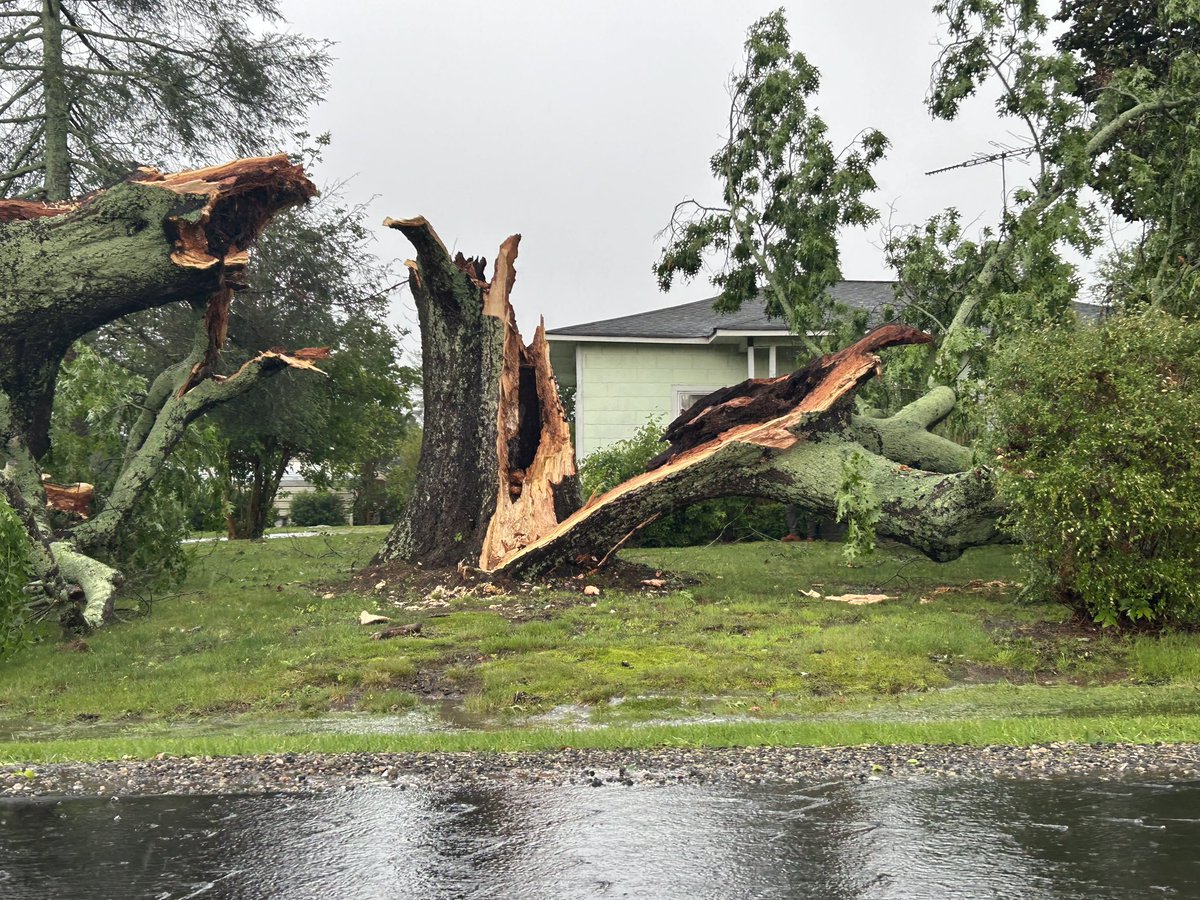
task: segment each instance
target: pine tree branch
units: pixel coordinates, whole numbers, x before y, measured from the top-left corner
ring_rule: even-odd
[[[152,40],[147,38],[101,32],[71,24],[63,24],[63,30],[71,32],[83,38],[90,37],[102,40],[107,40],[154,48],[174,56],[180,56],[206,63],[211,62],[211,56],[200,51],[193,51]],[[89,42],[88,46],[100,55]]]
[[[0,105],[0,115],[9,111],[15,104],[32,90],[40,84],[39,80],[31,77],[18,88],[4,101]]]

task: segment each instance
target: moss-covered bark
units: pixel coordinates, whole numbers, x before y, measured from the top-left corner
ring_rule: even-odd
[[[292,356],[267,351],[229,379],[215,380],[209,365],[224,339],[226,305],[248,262],[247,249],[275,212],[309,199],[316,191],[298,166],[279,156],[237,161],[212,168],[166,175],[143,168],[123,183],[79,201],[47,205],[24,201],[0,203],[0,461],[6,495],[22,510],[40,580],[52,602],[70,607],[66,583],[79,584],[85,595],[84,619],[91,628],[108,618],[121,574],[80,551],[104,544],[120,528],[190,422],[206,410],[249,389],[260,377],[288,365],[308,367],[327,350]],[[122,472],[103,510],[65,537],[52,534],[37,460],[46,452],[55,379],[65,351],[79,337],[126,314],[182,300],[208,304],[202,333],[193,357],[155,381],[145,413],[133,429]]]
[[[962,472],[972,466],[972,453],[968,448],[933,433],[928,430],[953,412],[957,398],[953,389],[940,385],[890,417],[878,418],[856,415],[851,418],[849,434],[866,448],[888,459],[922,470],[944,473]]]
[[[428,565],[452,565],[465,558],[477,559],[494,509],[498,482],[497,433],[498,383],[503,354],[504,324],[499,318],[483,315],[482,261],[452,258],[433,228],[422,218],[385,223],[404,234],[416,250],[417,260],[410,263],[409,286],[416,304],[421,329],[424,419],[420,463],[405,515],[388,536],[380,556],[422,562]]]

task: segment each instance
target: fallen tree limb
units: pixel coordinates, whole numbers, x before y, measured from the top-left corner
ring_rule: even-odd
[[[957,557],[965,548],[998,539],[995,523],[998,515],[990,472],[984,468],[953,474],[937,474],[916,470],[868,451],[849,436],[849,405],[856,390],[879,370],[880,363],[873,351],[893,344],[925,342],[928,336],[904,325],[886,325],[841,352],[823,357],[791,376],[743,383],[703,398],[667,428],[671,447],[651,463],[651,469],[589,502],[552,531],[501,561],[493,570],[509,576],[527,576],[566,565],[585,565],[654,514],[722,496],[755,496],[793,503],[830,516],[835,512],[843,464],[848,454],[855,454],[883,509],[877,530],[941,560]]]
[[[72,530],[69,535],[76,546],[87,549],[103,546],[115,536],[161,469],[170,453],[183,437],[189,425],[204,413],[249,391],[258,381],[288,368],[321,372],[316,362],[330,357],[330,348],[307,348],[288,353],[279,349],[264,351],[241,366],[237,372],[226,378],[212,377],[188,388],[193,371],[187,370],[179,390],[187,389],[185,393],[171,392],[155,416],[153,424],[136,452],[127,458],[102,510]]]
[[[242,282],[251,244],[275,213],[305,201],[317,192],[300,168],[281,156],[240,160],[216,167],[169,174],[141,168],[125,182],[70,203],[49,205],[27,201],[7,201],[0,205],[0,358],[0,385],[8,394],[19,426],[34,457],[41,457],[47,449],[50,408],[59,365],[68,347],[78,338],[123,315],[176,302],[211,298],[213,342],[223,327],[219,306]]]
[[[971,450],[927,430],[953,413],[957,399],[955,391],[947,386],[938,386],[890,417],[850,416],[850,434],[866,448],[889,459],[923,470],[944,473],[960,472],[970,468],[973,462]]]

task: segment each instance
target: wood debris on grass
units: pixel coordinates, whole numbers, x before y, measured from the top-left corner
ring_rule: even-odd
[[[846,603],[850,605],[870,605],[894,599],[891,595],[877,593],[861,594],[850,593],[841,595],[827,596],[823,599]]]

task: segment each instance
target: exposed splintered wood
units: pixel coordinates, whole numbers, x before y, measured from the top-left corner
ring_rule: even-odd
[[[251,244],[275,213],[310,199],[317,191],[300,168],[282,155],[234,161],[225,165],[177,173],[140,169],[124,182],[69,203],[49,205],[10,200],[0,207],[0,295],[0,386],[11,398],[14,414],[35,458],[48,450],[48,427],[55,380],[63,354],[75,339],[128,313],[176,302],[210,303],[211,352],[200,377],[212,369],[212,359],[223,340],[229,292],[242,287]]]
[[[487,570],[509,555],[549,533],[578,506],[574,449],[550,362],[544,323],[540,323],[529,346],[523,346],[510,307],[505,339],[505,358],[501,374],[497,449],[498,459],[498,483],[496,508],[488,526],[480,556],[480,566]]]
[[[41,201],[35,201],[15,199],[0,199],[0,223],[19,221],[57,216],[70,211],[75,208],[78,204],[74,202],[62,203],[49,203]]]
[[[248,261],[248,250],[272,216],[281,209],[304,202],[316,194],[316,189],[304,174],[302,167],[294,164],[283,154],[273,156],[243,159],[212,167],[165,174],[153,168],[140,168],[129,181],[167,190],[183,197],[206,199],[200,206],[186,202],[176,214],[167,216],[168,236],[173,238],[172,262],[182,267],[205,269],[224,264],[227,276],[244,269]]]
[[[931,336],[907,325],[889,324],[876,329],[861,340],[838,352],[817,358],[796,372],[770,379],[749,379],[733,386],[720,389],[698,400],[669,424],[662,439],[671,445],[650,461],[647,468],[652,471],[692,448],[707,444],[732,429],[778,419],[798,409],[801,403],[807,404],[806,408],[815,409],[829,400],[833,402],[859,385],[858,381],[852,386],[838,374],[866,372],[868,378],[878,370],[879,360],[873,354],[880,349],[901,344],[918,344],[931,342]],[[779,435],[784,448],[794,441],[792,437]]]
[[[509,297],[515,283],[519,234],[502,243],[489,281],[485,260],[450,255],[426,219],[387,220],[385,224],[404,233],[417,251],[417,259],[407,263],[421,327],[425,421],[419,470],[405,517],[389,535],[379,560],[402,559],[434,567],[497,560],[541,537],[579,506],[579,489],[573,449],[549,359],[548,345],[540,325],[530,345],[523,344]]]
[[[492,570],[507,575],[530,575],[565,565],[592,566],[654,515],[706,499],[736,495],[765,497],[830,514],[835,511],[843,464],[848,454],[856,454],[862,471],[883,506],[879,532],[898,538],[940,560],[955,557],[966,547],[996,539],[997,508],[990,475],[985,469],[948,475],[918,471],[866,451],[847,437],[849,406],[855,391],[878,371],[881,363],[873,351],[894,344],[927,342],[928,336],[906,326],[889,324],[842,351],[821,358],[793,376],[745,383],[710,395],[683,414],[668,433],[675,441],[650,470],[629,480],[589,503],[540,539],[502,559]]]
[[[59,485],[45,480],[42,485],[46,495],[47,506],[51,509],[68,513],[86,520],[90,514],[92,501],[94,493],[94,486],[87,483],[78,483],[70,485]]]

